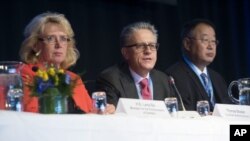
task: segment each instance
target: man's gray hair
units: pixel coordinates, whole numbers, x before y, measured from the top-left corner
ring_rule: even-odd
[[[158,35],[156,28],[154,27],[155,26],[147,22],[137,22],[132,24],[131,24],[123,28],[123,29],[120,36],[120,46],[123,47],[124,47],[128,44],[126,44],[130,36],[130,35],[139,30],[144,29],[151,31],[155,36],[157,41]]]

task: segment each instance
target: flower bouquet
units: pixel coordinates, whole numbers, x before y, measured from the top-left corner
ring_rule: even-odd
[[[59,114],[68,112],[68,108],[67,101],[68,97],[72,96],[74,87],[75,87],[76,80],[72,80],[69,74],[65,73],[64,69],[57,68],[53,65],[49,65],[43,70],[37,67],[33,67],[32,69],[35,73],[35,74],[32,85],[30,85],[31,92],[31,96],[38,97],[39,99],[39,112],[42,113],[59,113]]]

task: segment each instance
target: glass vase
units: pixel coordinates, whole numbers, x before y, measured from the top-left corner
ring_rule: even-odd
[[[39,98],[39,111],[40,113],[49,114],[63,114],[68,113],[68,96],[64,96],[59,95],[55,96],[44,96]]]

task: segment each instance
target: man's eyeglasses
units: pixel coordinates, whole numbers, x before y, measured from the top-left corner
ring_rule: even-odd
[[[204,38],[199,39],[191,37],[187,37],[190,39],[195,40],[200,40],[202,44],[203,43],[205,45],[209,45],[209,44],[213,46],[217,46],[219,43],[219,41],[217,40],[211,40]]]
[[[62,36],[64,35],[60,36],[51,35],[47,36],[38,38],[39,40],[45,42],[47,44],[53,45],[57,42],[58,42],[62,45],[66,45],[70,40],[71,39],[67,36]]]
[[[159,46],[159,43],[135,43],[137,44],[128,45],[124,47],[129,48],[134,47],[137,52],[141,52],[149,48],[151,51],[155,51],[158,50]]]

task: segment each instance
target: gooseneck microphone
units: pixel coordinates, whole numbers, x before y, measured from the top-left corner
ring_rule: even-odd
[[[185,106],[184,106],[182,98],[175,84],[175,82],[174,78],[170,75],[169,76],[170,80],[170,84],[174,87],[175,93],[176,91],[178,98],[179,96],[180,101],[183,111],[186,111]]]

